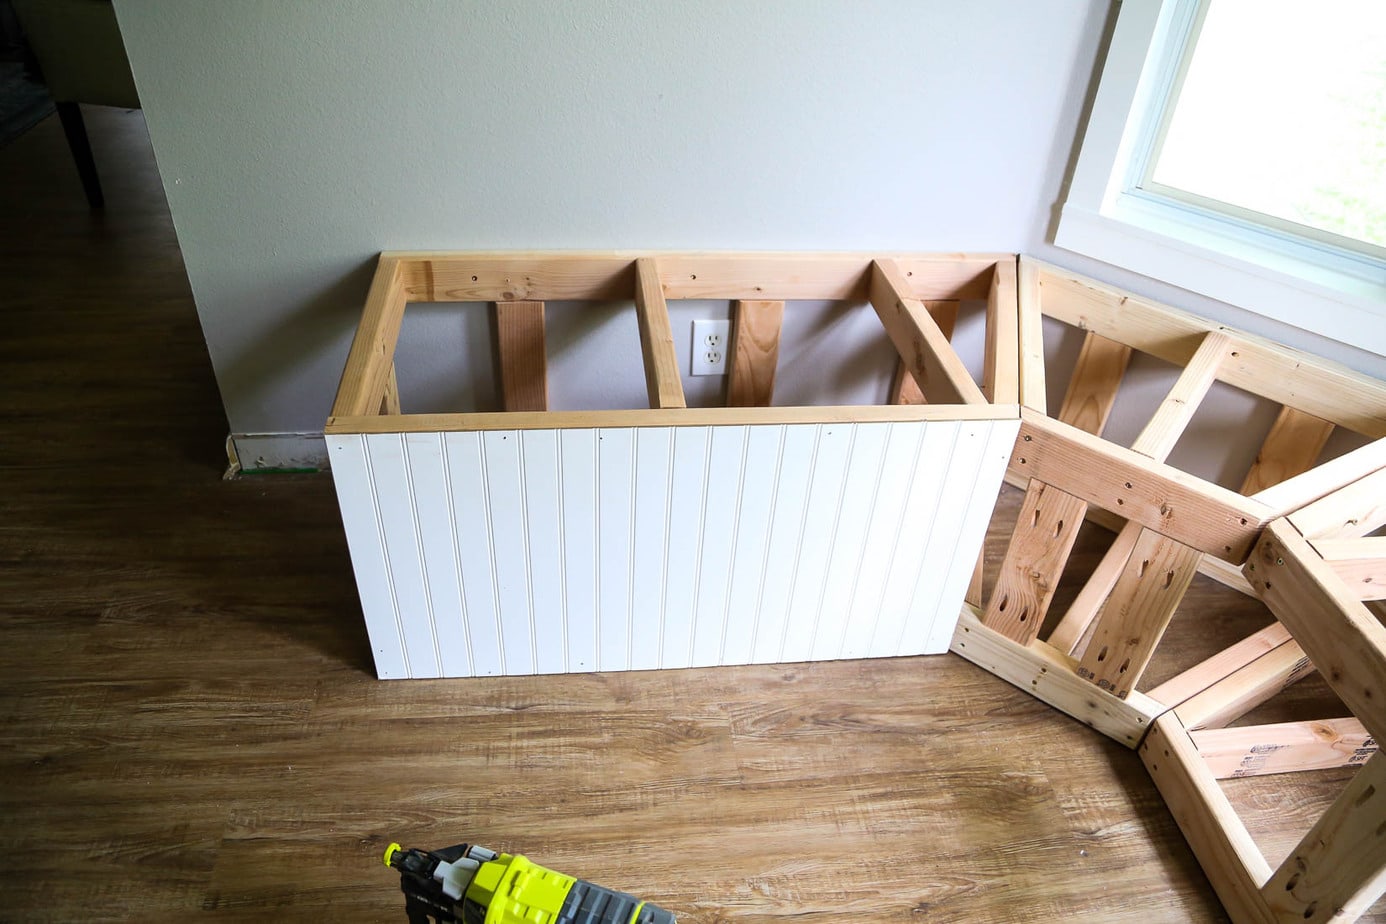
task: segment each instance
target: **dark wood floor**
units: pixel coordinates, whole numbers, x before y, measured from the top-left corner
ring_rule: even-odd
[[[395,879],[379,860],[388,841],[435,847],[472,839],[652,898],[690,922],[853,921],[1222,921],[1220,908],[1136,757],[955,657],[555,678],[383,683],[375,681],[328,476],[265,476],[221,482],[225,422],[140,114],[97,109],[88,115],[109,204],[104,216],[88,213],[55,120],[0,151],[0,690],[1,920],[403,920]],[[1187,607],[1202,623],[1182,657],[1265,620],[1257,608],[1201,582]],[[1299,780],[1246,791],[1256,820],[1298,819],[1328,796]]]

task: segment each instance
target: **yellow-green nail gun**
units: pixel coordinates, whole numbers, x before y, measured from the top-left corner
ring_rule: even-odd
[[[479,845],[460,844],[437,851],[405,849],[393,842],[384,854],[385,864],[400,873],[409,924],[537,924],[676,924],[674,914],[622,892],[618,892],[538,866],[522,856],[501,854]]]

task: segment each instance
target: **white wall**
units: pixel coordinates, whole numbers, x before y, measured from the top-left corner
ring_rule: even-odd
[[[243,432],[320,431],[339,375],[375,253],[383,249],[794,249],[1021,250],[1386,374],[1386,362],[1078,258],[1044,244],[1096,66],[1109,9],[1106,0],[777,0],[430,2],[426,0],[115,0],[232,431]],[[420,403],[446,402],[457,356],[486,351],[466,340],[465,326],[438,313],[433,328],[414,332],[402,356]],[[617,326],[588,338],[571,337],[564,363],[580,371],[635,348]],[[644,396],[639,375],[613,384],[605,399],[619,405]]]

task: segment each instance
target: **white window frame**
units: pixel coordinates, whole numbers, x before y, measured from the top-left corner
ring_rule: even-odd
[[[1371,352],[1386,356],[1386,263],[1370,251],[1343,249],[1317,235],[1299,235],[1270,219],[1229,208],[1209,209],[1194,197],[1141,189],[1166,98],[1177,89],[1185,45],[1199,15],[1200,0],[1126,0],[1122,4],[1067,197],[1062,209],[1054,243],[1062,247]]]

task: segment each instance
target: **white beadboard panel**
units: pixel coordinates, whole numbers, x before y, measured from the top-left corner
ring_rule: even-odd
[[[848,627],[848,616],[861,568],[866,535],[878,495],[890,424],[869,424],[856,427],[826,571],[823,591],[817,602],[811,635],[810,658],[817,660],[832,659],[839,656]]]
[[[366,437],[366,456],[372,472],[387,560],[412,677],[440,677],[442,671],[420,539],[414,485],[406,458],[405,440],[402,434],[384,434]]]
[[[1019,428],[1019,421],[984,427],[973,424],[961,424],[964,438],[983,447],[975,465],[967,510],[953,544],[951,565],[948,569],[922,649],[925,654],[940,654],[949,649],[960,611],[994,507]],[[959,469],[956,461],[949,477],[950,488],[962,493],[967,483],[967,472]]]
[[[878,619],[891,563],[905,524],[906,500],[909,496],[912,478],[919,455],[923,430],[918,427],[891,424],[869,510],[869,523],[860,542],[860,561],[857,574],[848,593],[836,657],[853,658],[867,654]]]
[[[746,427],[716,427],[712,432],[707,471],[707,486],[701,535],[700,571],[696,587],[691,665],[708,666],[719,664],[722,654],[722,639],[733,560],[737,553],[735,538],[741,502],[741,482],[746,460]]]
[[[475,676],[505,674],[505,664],[502,646],[500,611],[497,604],[496,581],[488,513],[489,507],[483,476],[481,433],[446,433],[444,437],[445,456],[452,492],[453,514],[462,588]]]
[[[811,657],[814,623],[825,588],[827,566],[841,508],[847,468],[857,428],[847,424],[826,424],[821,427],[793,575],[787,622],[778,661],[807,661]]]
[[[909,483],[903,496],[903,514],[897,542],[891,552],[877,613],[874,619],[866,655],[873,657],[892,656],[898,653],[923,561],[924,551],[932,532],[935,512],[945,491],[952,489],[945,477],[960,427],[955,423],[929,425],[923,429],[909,474]]]
[[[605,428],[598,431],[597,535],[598,557],[598,605],[597,633],[599,670],[621,670],[627,668],[629,633],[631,618],[631,580],[633,572],[634,472],[635,431],[631,428]]]
[[[632,669],[653,669],[659,667],[662,641],[660,620],[664,605],[672,480],[673,428],[645,428],[637,431],[635,437],[635,487],[630,622],[628,629],[629,654],[625,665]]]
[[[475,673],[468,634],[451,485],[446,466],[444,437],[436,433],[408,433],[404,437],[409,476],[413,484],[416,518],[421,543],[426,586],[442,676],[449,677],[469,676]]]
[[[534,671],[534,639],[525,529],[525,509],[519,439],[516,431],[485,431],[481,440],[483,462],[482,475],[487,501],[486,517],[491,539],[491,559],[494,571],[497,604],[499,611],[505,674],[528,674]]]
[[[662,641],[659,666],[664,668],[685,667],[691,663],[693,634],[693,617],[700,560],[704,500],[708,485],[708,453],[711,441],[711,428],[680,427],[674,431],[670,484],[668,545],[665,551],[665,580]]]
[[[946,650],[1018,426],[1018,420],[504,431],[331,437],[335,476],[379,676],[386,678],[616,670],[925,653]]]
[[[740,508],[734,541],[736,549],[723,619],[723,628],[718,663],[749,663],[754,659],[757,623],[761,594],[766,578],[771,521],[786,437],[786,426],[748,428],[746,439],[746,464],[743,469],[740,494]]]
[[[779,456],[779,471],[775,483],[762,582],[758,592],[758,602],[753,611],[752,660],[757,663],[768,663],[780,660],[789,623],[789,611],[807,510],[807,501],[821,435],[821,426],[794,426],[783,428],[782,446]]]
[[[526,547],[529,558],[528,574],[535,657],[535,672],[540,673],[564,672],[567,646],[564,629],[563,544],[560,515],[559,488],[558,433],[551,430],[520,432],[525,508]]]
[[[374,483],[365,454],[365,437],[360,435],[333,435],[326,438],[332,461],[333,476],[377,674],[380,679],[396,679],[410,676],[389,570],[385,559],[384,538],[381,533]]]
[[[560,504],[563,543],[564,633],[567,639],[566,671],[581,672],[597,670],[597,547],[596,538],[597,430],[563,430],[558,433],[561,499]]]

